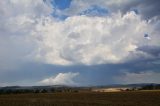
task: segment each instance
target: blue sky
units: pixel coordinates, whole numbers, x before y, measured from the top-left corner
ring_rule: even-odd
[[[0,24],[4,26],[0,26],[0,86],[21,85],[73,85],[77,86],[100,85],[118,84],[141,83],[160,83],[160,38],[159,34],[160,22],[160,18],[159,6],[160,2],[156,0],[152,3],[150,0],[134,1],[126,0],[124,1],[106,0],[31,0],[4,0],[0,5]],[[148,36],[144,37],[146,33]]]
[[[67,8],[69,8],[71,1],[72,0],[53,0],[53,5],[57,8],[63,10]]]
[[[52,0],[51,2],[53,6],[55,9],[55,10],[52,15],[54,15],[52,16],[58,19],[63,20],[70,16],[68,13],[68,15],[64,13],[59,14],[58,12],[61,11],[66,10],[70,7],[72,0]],[[102,7],[95,4],[90,6],[86,9],[84,10],[83,10],[80,12],[74,15],[81,15],[96,16],[104,16],[109,15],[109,12],[106,7]]]

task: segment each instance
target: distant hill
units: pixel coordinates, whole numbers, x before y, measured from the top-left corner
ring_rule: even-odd
[[[94,89],[101,89],[105,88],[103,89],[113,88],[111,89],[116,88],[114,89],[123,88],[128,88],[134,90],[134,89],[139,90],[149,90],[160,89],[160,84],[152,83],[142,83],[138,84],[114,84],[110,85],[94,86],[82,86],[78,87],[74,86],[58,85],[54,85],[42,86],[12,86],[0,87],[0,94],[4,94],[17,93],[38,93],[55,92],[85,92],[92,91]]]
[[[0,87],[0,89],[43,89],[58,88],[109,88],[124,87],[141,87],[149,85],[155,85],[153,86],[159,85],[160,85],[160,84],[152,83],[140,83],[136,84],[117,84],[105,85],[91,86],[80,86],[76,87],[78,86],[74,86],[60,85],[55,85],[41,86],[10,86]]]

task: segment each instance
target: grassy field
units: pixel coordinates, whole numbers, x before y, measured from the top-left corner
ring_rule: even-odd
[[[16,94],[4,95],[0,95],[0,106],[160,106],[160,91],[138,91],[136,92],[119,92],[101,93],[92,92],[72,93],[54,93],[36,94]]]

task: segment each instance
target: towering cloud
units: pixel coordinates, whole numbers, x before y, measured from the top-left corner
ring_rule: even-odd
[[[60,73],[54,77],[47,78],[41,81],[40,80],[40,84],[49,85],[77,85],[77,84],[74,80],[74,78],[78,76],[79,74],[80,73],[75,73],[70,72],[66,73]]]
[[[138,48],[147,44],[152,45],[158,45],[160,40],[156,29],[157,25],[153,18],[146,22],[141,16],[132,11],[125,14],[124,15],[120,12],[111,14],[105,17],[92,17],[83,15],[77,16],[72,16],[63,21],[58,21],[50,16],[53,10],[48,1],[44,2],[40,0],[36,0],[33,2],[29,0],[27,1],[17,1],[19,0],[8,1],[10,0],[1,2],[1,13],[3,14],[0,18],[1,18],[3,26],[1,26],[1,38],[6,40],[11,39],[10,43],[14,45],[19,49],[25,49],[25,52],[22,52],[21,55],[33,60],[40,61],[45,63],[62,65],[81,64],[85,64],[89,65],[96,64],[115,63],[123,61],[129,53],[134,51]],[[145,41],[143,35],[147,32],[153,40],[150,41]],[[21,45],[22,42],[25,47],[18,46],[16,45]],[[5,8],[6,5],[14,5]],[[18,44],[14,43],[19,40]],[[18,9],[24,6],[21,10]],[[115,4],[110,2],[106,3]],[[15,50],[16,53],[19,50]]]
[[[37,60],[44,61],[51,64],[69,65],[72,64],[87,64],[89,65],[94,64],[117,63],[121,62],[132,52],[136,51],[136,48],[146,45],[159,45],[159,39],[158,34],[155,34],[154,32],[155,23],[151,23],[144,20],[138,15],[133,12],[129,12],[124,15],[120,13],[105,17],[98,17],[76,16],[70,17],[63,21],[58,22],[51,19],[45,20],[35,26],[35,33],[32,35],[38,44],[38,49],[34,52],[36,52],[35,56]],[[145,31],[151,35],[152,39],[151,41],[145,40],[144,36]]]

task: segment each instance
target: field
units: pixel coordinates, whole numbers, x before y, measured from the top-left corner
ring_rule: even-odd
[[[0,106],[160,106],[160,91],[134,91],[132,92],[110,92],[104,93],[92,92],[88,92],[70,93],[44,93],[36,94],[16,94],[0,95]]]

